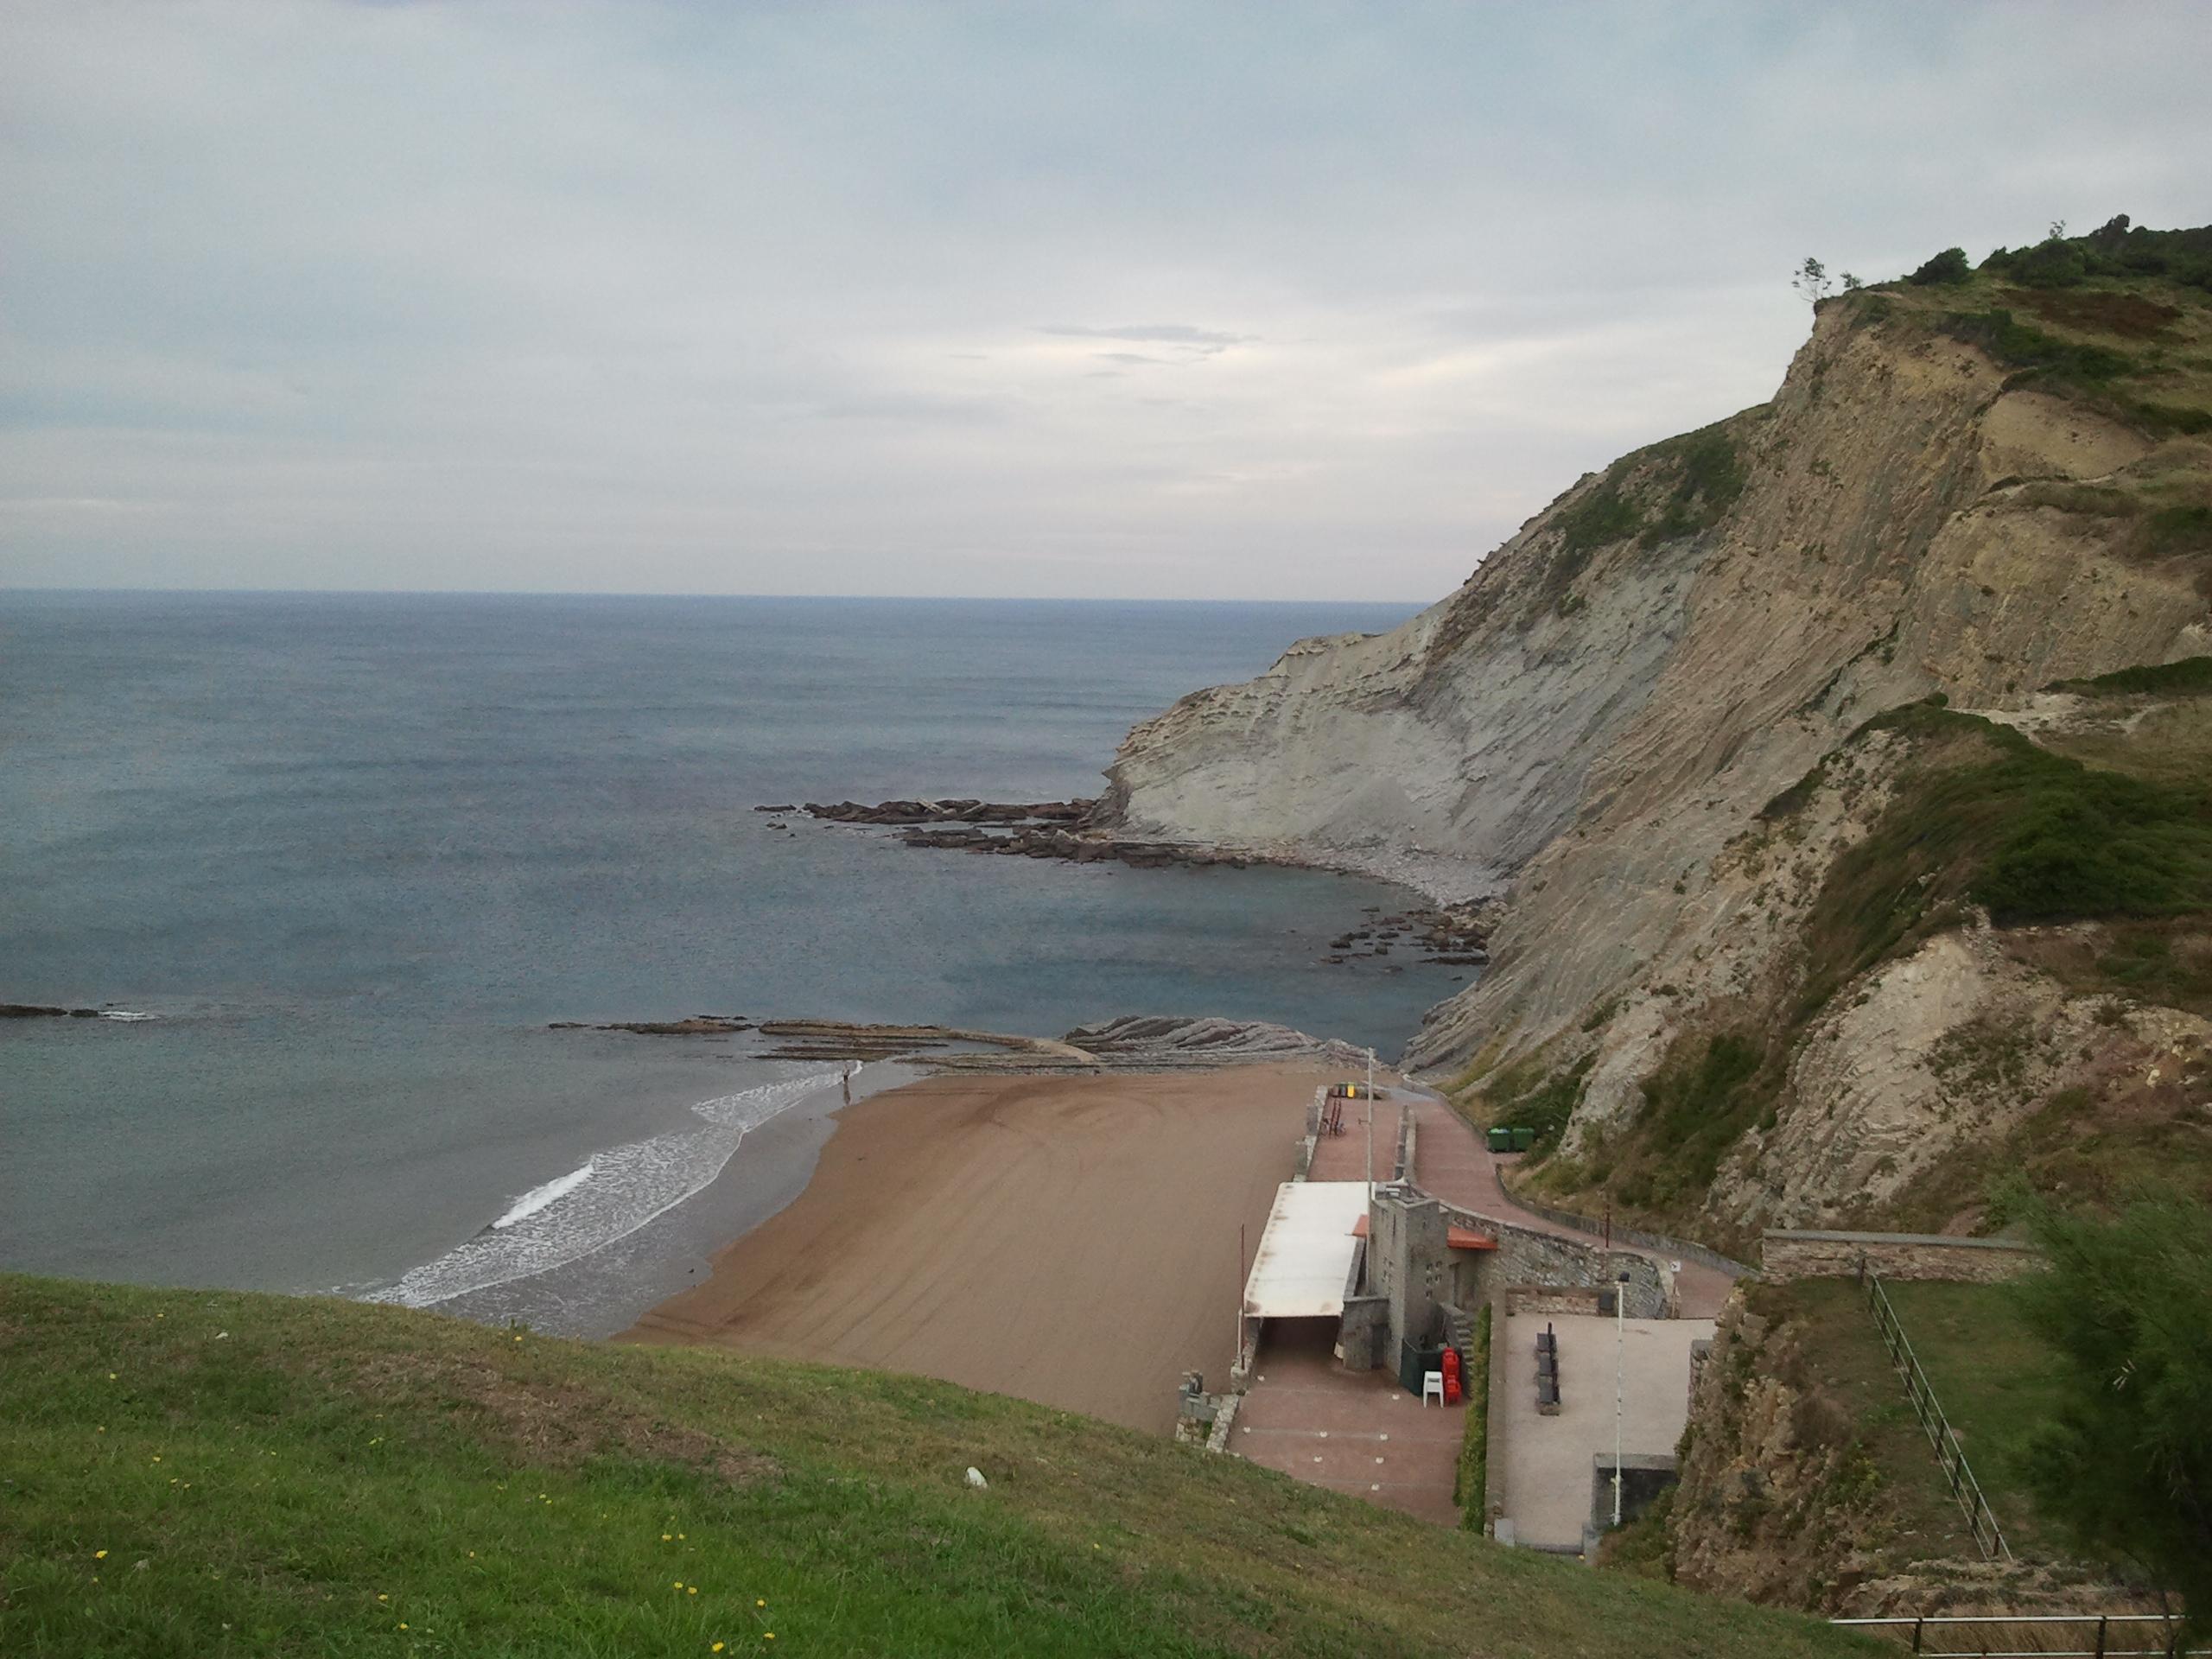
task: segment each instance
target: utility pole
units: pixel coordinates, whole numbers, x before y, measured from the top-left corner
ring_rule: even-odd
[[[1232,1380],[1230,1385],[1234,1389],[1233,1371],[1243,1363],[1243,1343],[1245,1333],[1244,1322],[1244,1290],[1246,1286],[1247,1232],[1246,1224],[1240,1221],[1239,1237],[1239,1262],[1236,1285],[1237,1311],[1235,1344],[1232,1350]]]
[[[1617,1529],[1621,1526],[1623,1510],[1623,1433],[1624,1361],[1624,1313],[1625,1292],[1629,1281],[1629,1274],[1624,1270],[1618,1276],[1616,1290],[1617,1342],[1616,1431],[1616,1454],[1613,1488],[1612,1526]]]
[[[1368,1203],[1371,1207],[1374,1196],[1374,1128],[1375,1122],[1374,1052],[1370,1047],[1368,1051],[1366,1126],[1366,1181]]]

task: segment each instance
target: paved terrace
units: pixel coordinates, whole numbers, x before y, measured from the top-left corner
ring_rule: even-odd
[[[1505,1416],[1502,1433],[1494,1435],[1492,1455],[1504,1458],[1504,1482],[1520,1545],[1559,1550],[1580,1550],[1593,1506],[1593,1458],[1611,1454],[1615,1442],[1617,1337],[1614,1319],[1598,1315],[1523,1315],[1498,1322],[1492,1365],[1503,1367]],[[1621,1443],[1625,1454],[1673,1454],[1688,1419],[1691,1344],[1714,1333],[1711,1319],[1622,1320],[1618,1351],[1621,1380]],[[1554,1416],[1536,1410],[1535,1333],[1552,1326],[1559,1343],[1561,1409]]]
[[[1238,1410],[1230,1449],[1255,1463],[1441,1525],[1456,1526],[1460,1517],[1452,1497],[1456,1464],[1465,1429],[1464,1407],[1426,1406],[1398,1386],[1391,1371],[1348,1372],[1334,1359],[1334,1321],[1323,1319],[1270,1320],[1263,1333],[1253,1385]]]

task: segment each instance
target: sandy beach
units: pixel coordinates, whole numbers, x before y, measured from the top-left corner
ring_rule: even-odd
[[[623,1340],[721,1344],[777,1355],[915,1372],[1073,1409],[1151,1432],[1173,1428],[1175,1386],[1185,1370],[1201,1370],[1212,1387],[1226,1382],[1240,1289],[1238,1224],[1255,1247],[1279,1183],[1290,1178],[1307,1100],[1330,1072],[1300,1064],[1160,1076],[938,1077],[864,1100],[845,1112],[798,1200],[719,1254],[709,1280],[652,1309]]]

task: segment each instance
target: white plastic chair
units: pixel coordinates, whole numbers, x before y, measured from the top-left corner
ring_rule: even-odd
[[[1423,1375],[1422,1402],[1425,1408],[1432,1396],[1440,1407],[1445,1402],[1444,1376],[1440,1370],[1426,1370]]]

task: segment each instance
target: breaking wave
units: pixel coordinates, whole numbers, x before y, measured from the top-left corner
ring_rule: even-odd
[[[698,1103],[690,1109],[702,1125],[597,1152],[582,1167],[528,1191],[474,1238],[387,1286],[365,1294],[360,1300],[420,1308],[557,1268],[626,1236],[702,1189],[720,1174],[747,1134],[817,1090],[836,1084],[839,1073],[832,1070],[784,1079]]]

